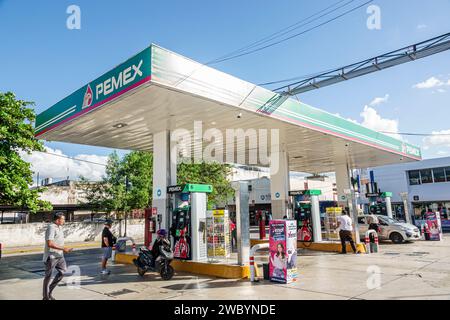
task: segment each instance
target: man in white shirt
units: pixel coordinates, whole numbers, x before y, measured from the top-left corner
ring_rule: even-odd
[[[65,216],[61,212],[54,215],[54,222],[48,225],[45,235],[45,244],[43,260],[45,267],[45,275],[43,285],[43,300],[55,300],[51,293],[62,279],[67,268],[65,259],[64,258],[64,253],[68,253],[73,250],[64,246],[64,236],[62,228],[65,222]],[[51,283],[50,282],[54,269],[57,269],[57,274]]]
[[[353,227],[353,223],[352,220],[346,211],[343,211],[342,216],[338,217],[338,228],[340,228],[340,230],[339,234],[341,242],[342,248],[341,254],[345,254],[347,253],[346,246],[346,241],[350,242],[352,249],[355,254],[358,253],[352,236]]]

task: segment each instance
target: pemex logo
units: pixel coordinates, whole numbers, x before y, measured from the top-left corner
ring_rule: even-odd
[[[84,109],[90,106],[91,106],[93,99],[93,93],[91,88],[89,84],[88,84],[83,100],[82,110],[83,109]]]

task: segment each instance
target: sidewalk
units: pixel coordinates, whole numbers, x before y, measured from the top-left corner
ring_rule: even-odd
[[[2,249],[2,256],[31,253],[43,253],[44,249],[44,243],[41,245],[32,246],[16,247],[5,247],[5,245]],[[91,241],[89,242],[82,242],[66,243],[65,245],[72,248],[76,249],[80,249],[99,248],[100,246],[100,242],[98,241]]]
[[[2,256],[13,255],[25,254],[36,253],[43,253],[44,249],[44,243],[41,244],[43,245],[27,246],[13,247],[9,247],[3,246],[2,251]],[[72,248],[75,250],[87,249],[100,248],[100,241],[86,241],[82,242],[65,242],[65,246]],[[143,243],[143,239],[135,239],[136,245]],[[129,245],[130,243],[126,244]]]
[[[44,247],[44,243],[41,245],[29,246],[11,247],[3,246],[2,251],[2,256],[11,255],[21,254],[38,253],[43,253]],[[80,242],[66,243],[66,246],[71,247],[75,249],[81,249],[100,248],[100,241],[86,241],[84,242]],[[259,239],[259,227],[253,225],[250,229],[250,239]],[[143,239],[135,239],[137,244],[143,242]],[[268,228],[266,225],[266,235],[268,232]],[[268,240],[268,235],[266,237]]]

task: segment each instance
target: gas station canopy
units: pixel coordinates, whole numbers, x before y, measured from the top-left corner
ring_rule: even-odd
[[[290,170],[315,173],[330,172],[345,158],[351,168],[365,168],[401,162],[421,160],[421,152],[419,148],[324,111],[312,107],[293,99],[288,99],[270,114],[258,111],[269,101],[277,97],[276,93],[201,64],[155,45],[152,45],[105,74],[82,87],[37,116],[35,127],[37,137],[41,139],[122,149],[151,151],[153,147],[153,135],[164,130],[184,129],[194,133],[194,121],[202,121],[204,131],[214,128],[225,134],[226,129],[258,129],[269,129],[279,129],[282,142],[288,151]],[[244,151],[246,155],[251,147],[247,143],[236,145],[236,151]]]

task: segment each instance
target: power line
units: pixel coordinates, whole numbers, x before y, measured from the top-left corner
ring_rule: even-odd
[[[174,85],[176,87],[188,79],[198,70],[203,67],[237,58],[243,56],[251,54],[265,49],[291,39],[307,33],[336,20],[366,5],[374,1],[375,0],[370,0],[360,5],[341,14],[320,24],[303,31],[299,33],[295,34],[271,44],[261,47],[255,49],[250,51],[241,53],[235,55],[227,56],[231,54],[229,54],[215,59],[200,65],[198,68],[196,68],[190,73],[176,82]],[[272,35],[255,42],[245,47],[244,48],[249,47],[250,48],[255,46],[255,44],[264,40],[261,44],[267,42],[266,38],[270,38],[274,35],[299,24],[325,11],[338,5],[345,0],[341,0],[334,4],[324,9],[323,9],[307,18],[296,23],[273,34]],[[331,11],[320,16],[305,24],[306,25],[319,19],[331,13],[335,12],[339,9],[356,0],[351,0],[343,5]],[[293,29],[287,32],[288,33],[296,29],[301,28],[298,26]],[[235,52],[242,52],[242,47],[241,49],[235,50]]]
[[[433,136],[450,136],[450,133],[447,134],[443,133],[405,133],[395,132],[379,131],[380,133],[389,134],[393,134],[409,136],[422,136],[426,137]]]
[[[276,32],[257,41],[251,43],[238,49],[231,52],[215,59],[209,62],[209,64],[216,63],[214,62],[231,56],[242,52],[249,49],[267,42],[285,34],[292,32],[292,31],[312,22],[332,12],[332,11],[325,14],[319,17],[308,22],[307,21],[324,12],[340,4],[347,0],[341,0],[307,17]],[[339,9],[356,0],[351,0],[346,3],[335,10]]]
[[[102,163],[95,162],[83,159],[81,159],[64,155],[53,153],[45,151],[37,151],[35,152],[43,153],[59,157],[69,159],[76,161],[84,162],[88,163],[102,166],[107,167],[107,165]]]
[[[379,71],[404,63],[424,58],[434,54],[440,53],[450,49],[450,32],[440,36],[417,43],[374,57],[348,65],[319,73],[311,77],[305,77],[299,81],[273,90],[277,92],[281,90],[288,89],[289,94],[295,94],[302,93],[329,85],[355,78],[360,76]],[[285,80],[271,82],[276,83],[286,82]]]
[[[360,5],[357,6],[342,13],[337,16],[327,20],[319,24],[307,29],[303,31],[282,39],[264,46],[242,53],[238,54],[213,62],[215,64],[247,55],[263,50],[294,38],[305,34],[316,29],[328,24],[339,19],[340,18],[345,16],[349,14],[374,1],[375,0],[369,0]]]
[[[280,83],[296,81],[305,79],[309,78],[314,77],[322,73],[330,72],[334,70],[334,67],[333,69],[329,69],[325,71],[312,73],[310,74],[299,76],[294,77],[285,79],[279,80],[263,83],[258,84],[258,86],[266,86],[276,84],[280,84]]]

